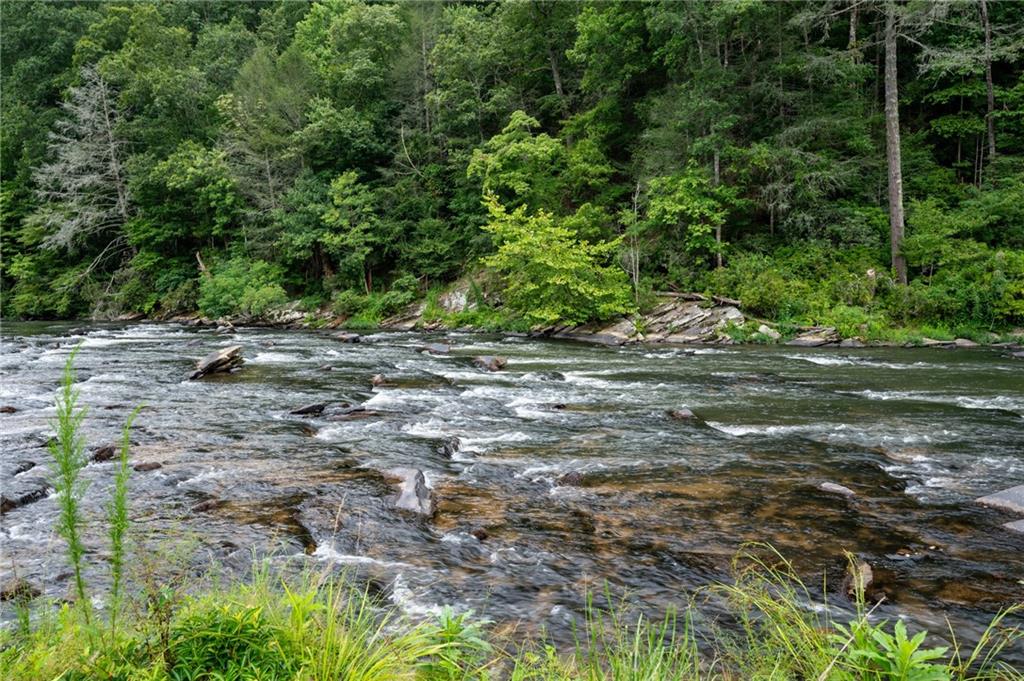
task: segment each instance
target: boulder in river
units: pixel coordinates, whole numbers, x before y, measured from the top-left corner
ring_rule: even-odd
[[[693,411],[685,407],[683,408],[668,410],[667,415],[671,418],[676,420],[687,421],[697,420],[697,417]]]
[[[459,437],[455,436],[451,436],[444,439],[436,448],[437,453],[449,459],[453,457],[459,450],[461,446],[461,441]]]
[[[379,387],[385,385],[387,381],[386,377],[382,374],[378,373],[371,377],[370,382],[373,387]]]
[[[93,449],[91,458],[93,462],[105,462],[113,459],[117,453],[118,449],[118,446],[114,444],[108,444]]]
[[[846,595],[853,598],[859,593],[867,594],[869,588],[874,580],[874,575],[872,567],[865,560],[860,560],[855,563],[851,563],[847,568],[846,575],[843,582],[843,590]]]
[[[478,367],[493,372],[503,369],[507,364],[507,358],[498,356],[492,356],[486,355],[473,358],[473,363]]]
[[[0,587],[0,601],[13,601],[26,602],[41,595],[41,590],[26,579],[19,577],[12,577],[4,582]]]
[[[45,498],[50,488],[48,481],[44,478],[37,477],[26,479],[18,479],[10,481],[4,481],[2,494],[0,494],[0,513],[6,513],[14,509]]]
[[[341,331],[332,335],[334,338],[344,343],[357,343],[361,342],[361,338],[360,334],[346,331]]]
[[[485,528],[481,527],[477,527],[470,531],[470,535],[477,539],[478,541],[482,541],[486,540],[489,536],[489,534]]]
[[[19,410],[17,408],[9,405],[0,406],[0,413],[9,414],[15,413]]]
[[[583,474],[578,471],[570,471],[558,477],[554,483],[558,486],[580,486],[583,484],[584,478]]]
[[[1003,524],[1003,527],[1020,533],[1024,533],[1024,519],[1014,521]]]
[[[327,403],[313,403],[300,407],[289,412],[291,415],[302,415],[317,416],[321,414],[327,406]]]
[[[823,482],[818,485],[818,489],[830,493],[837,494],[848,497],[856,496],[856,493],[851,489],[845,486],[831,482]]]
[[[433,492],[427,485],[425,476],[422,470],[409,468],[401,468],[390,471],[391,475],[399,480],[399,492],[395,504],[396,508],[429,517],[433,516],[436,510],[436,503]]]
[[[428,343],[418,348],[418,352],[438,355],[442,355],[450,353],[451,346],[443,343]]]
[[[189,376],[190,381],[215,373],[229,372],[241,366],[244,361],[242,354],[242,345],[234,345],[212,352],[198,362],[196,370]]]
[[[133,470],[140,472],[146,472],[156,470],[162,468],[162,464],[157,462],[145,462],[141,463],[138,463],[133,466]]]
[[[1018,513],[1024,513],[1024,485],[1020,485],[986,496],[976,499],[977,503],[988,506]]]

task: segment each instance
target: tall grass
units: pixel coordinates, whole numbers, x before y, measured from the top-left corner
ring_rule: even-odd
[[[130,429],[142,406],[135,409],[128,417],[122,431],[122,438],[113,493],[107,511],[108,534],[111,547],[109,562],[111,577],[111,584],[109,596],[110,620],[109,624],[111,640],[116,639],[117,621],[122,600],[122,591],[124,580],[125,554],[126,550],[125,541],[129,525],[128,506],[128,483],[131,471],[129,464],[130,442]]]
[[[60,391],[56,399],[56,415],[52,422],[57,435],[47,444],[55,465],[54,485],[57,493],[59,513],[56,531],[67,543],[67,553],[74,577],[75,592],[87,623],[90,616],[90,607],[83,572],[83,558],[85,550],[81,535],[83,525],[80,501],[87,485],[81,478],[81,472],[86,464],[84,437],[81,433],[81,426],[86,414],[86,409],[77,407],[81,391],[74,387],[75,377],[74,361],[79,351],[79,345],[70,354],[64,366]]]

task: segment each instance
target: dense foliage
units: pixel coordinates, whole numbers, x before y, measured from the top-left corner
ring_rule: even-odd
[[[1013,2],[896,0],[645,2],[366,2],[362,0],[165,2],[3,2],[0,215],[5,316],[63,316],[99,312],[258,314],[289,297],[313,309],[330,305],[371,323],[402,300],[414,299],[470,270],[489,265],[509,276],[497,292],[524,321],[580,321],[645,306],[655,290],[701,290],[740,298],[749,312],[791,321],[851,325],[940,324],[988,330],[1024,323],[1024,6]]]

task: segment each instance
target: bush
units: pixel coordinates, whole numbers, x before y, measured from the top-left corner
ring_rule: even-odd
[[[200,283],[200,292],[198,303],[200,312],[208,317],[216,318],[234,314],[259,315],[287,301],[286,293],[281,285],[282,275],[280,268],[264,261],[252,261],[242,258],[233,258],[221,266],[217,267],[211,276],[204,277]]]

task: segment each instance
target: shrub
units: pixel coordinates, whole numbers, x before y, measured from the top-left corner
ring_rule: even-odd
[[[233,258],[216,269],[211,276],[204,277],[200,283],[199,309],[204,315],[214,318],[235,314],[260,315],[273,307],[284,303],[287,299],[286,293],[281,285],[282,275],[280,268],[264,261],[252,261],[242,258]]]

